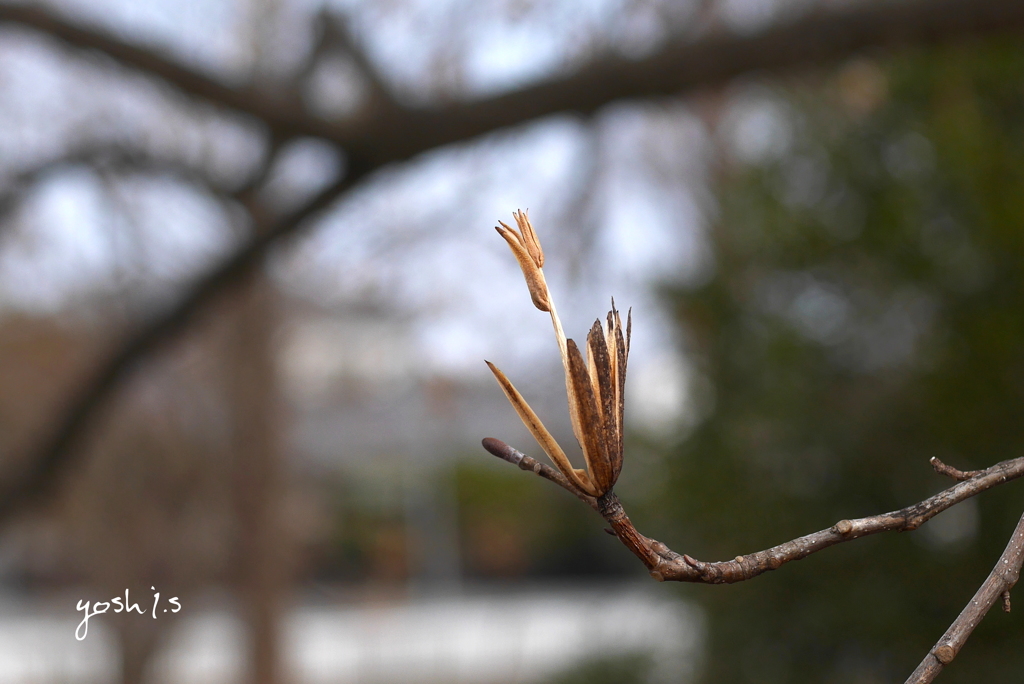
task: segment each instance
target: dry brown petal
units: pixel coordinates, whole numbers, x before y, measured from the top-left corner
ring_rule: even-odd
[[[613,461],[613,467],[616,479],[621,470],[623,458],[624,411],[625,385],[628,355],[628,343],[623,339],[621,321],[618,313],[613,307],[614,321],[613,332],[615,341],[616,367],[616,424],[618,444],[615,457]]]
[[[616,424],[617,384],[606,338],[599,321],[595,321],[588,338],[588,361],[592,372],[591,377],[601,418],[600,434],[603,454],[611,473],[609,487],[614,485],[617,474],[614,467],[620,443],[619,432]]]
[[[601,496],[612,488],[622,468],[625,371],[631,332],[631,314],[628,318],[624,337],[620,318],[613,299],[605,330],[597,320],[588,335],[586,362],[575,342],[565,337],[542,271],[544,260],[542,248],[526,212],[516,211],[517,230],[502,222],[496,229],[509,245],[521,268],[536,307],[550,314],[562,357],[571,423],[587,464],[587,470],[575,469],[548,431],[504,375],[492,365],[488,364],[522,420],[558,468],[580,490],[593,496]]]
[[[503,391],[524,424],[557,468],[575,485],[583,491],[594,496],[595,488],[586,472],[573,468],[569,460],[557,442],[522,396],[501,370],[489,361],[485,361],[497,380]]]
[[[521,233],[524,245],[538,268],[543,267],[544,261],[544,254],[538,238],[528,218],[528,212],[519,211],[513,214]]]
[[[567,344],[570,367],[570,375],[574,391],[580,424],[581,443],[591,479],[597,490],[590,493],[594,496],[600,496],[609,490],[613,483],[611,479],[612,470],[605,449],[605,442],[603,438],[603,423],[594,391],[591,385],[587,367],[577,346],[572,339],[568,339]]]

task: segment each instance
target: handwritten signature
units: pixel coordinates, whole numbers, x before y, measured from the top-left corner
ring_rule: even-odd
[[[75,634],[77,640],[84,640],[87,636],[89,619],[99,614],[106,613],[112,604],[115,606],[113,610],[114,613],[137,611],[140,616],[146,614],[138,603],[131,603],[129,599],[129,590],[126,589],[123,601],[119,596],[106,601],[97,602],[93,604],[89,601],[79,600],[77,606],[77,611],[84,611],[84,616],[77,628]],[[170,611],[172,614],[180,611],[182,607],[178,597],[172,597],[166,601],[174,606]],[[160,593],[156,592],[153,598],[152,611],[152,618],[157,619],[157,611],[160,600]],[[169,610],[165,608],[161,611],[166,614]],[[150,588],[155,592],[155,586]]]

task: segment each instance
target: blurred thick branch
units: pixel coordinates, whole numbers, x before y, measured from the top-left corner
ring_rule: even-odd
[[[303,135],[324,138],[378,165],[405,159],[437,146],[455,142],[556,112],[569,111],[588,113],[616,99],[674,95],[687,90],[720,84],[738,75],[755,71],[777,71],[838,60],[864,48],[918,45],[1024,29],[1024,3],[1004,0],[892,0],[850,4],[840,9],[822,9],[751,35],[712,33],[695,40],[674,39],[642,60],[608,54],[569,74],[495,97],[428,108],[403,107],[390,100],[391,105],[341,122],[328,122],[307,112],[293,98],[263,92],[251,84],[234,88],[180,65],[152,50],[131,45],[100,31],[87,28],[41,8],[0,5],[0,22],[20,24],[79,48],[101,52],[131,68],[159,78],[190,95],[259,119],[280,137]]]
[[[0,23],[17,25],[58,40],[67,45],[105,55],[125,66],[160,80],[190,96],[259,120],[277,145],[295,136],[314,136],[336,144],[345,155],[346,175],[295,211],[268,223],[268,229],[254,232],[254,237],[195,281],[178,302],[139,328],[100,368],[70,401],[46,440],[26,461],[24,471],[10,475],[0,487],[0,520],[50,487],[62,465],[70,461],[71,449],[95,412],[141,359],[173,333],[184,327],[205,304],[257,266],[270,248],[309,225],[311,219],[368,174],[386,164],[407,159],[434,148],[561,111],[588,113],[616,99],[676,95],[695,88],[718,85],[750,71],[781,70],[838,60],[864,48],[921,44],[1024,29],[1024,3],[999,0],[907,0],[900,2],[872,2],[813,12],[753,35],[710,34],[693,41],[672,40],[642,60],[608,55],[561,77],[492,98],[414,109],[387,98],[343,121],[330,122],[308,113],[293,92],[269,93],[251,84],[234,87],[174,62],[155,49],[133,45],[100,30],[82,26],[45,8],[0,4]],[[673,564],[684,576],[698,571]]]

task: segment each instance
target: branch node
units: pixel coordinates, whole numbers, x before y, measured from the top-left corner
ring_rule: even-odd
[[[932,653],[941,664],[945,666],[951,663],[956,656],[956,652],[953,647],[947,644],[944,644],[935,648]]]
[[[835,524],[834,529],[837,533],[843,536],[850,534],[853,530],[853,525],[850,520],[845,519],[841,520]]]
[[[1010,593],[1008,589],[1001,594],[1002,602],[1002,608],[1004,612],[1009,613],[1011,612],[1011,602]]]

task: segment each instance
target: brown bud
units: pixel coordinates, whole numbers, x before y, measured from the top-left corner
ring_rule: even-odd
[[[541,268],[543,261],[543,255],[532,228],[526,220],[526,224],[529,228],[531,237],[527,237],[504,223],[499,221],[500,226],[496,227],[497,232],[506,240],[520,266],[527,284],[534,305],[540,310],[546,312],[550,312],[550,303],[548,289]]]

